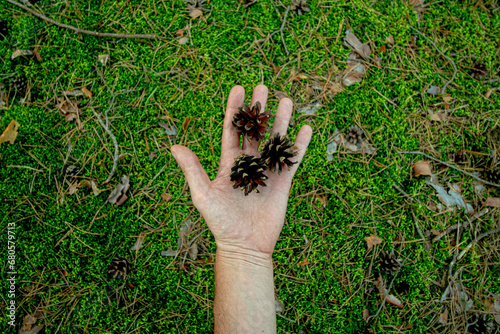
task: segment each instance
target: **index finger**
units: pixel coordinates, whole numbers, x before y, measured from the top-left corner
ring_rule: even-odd
[[[243,104],[245,96],[245,91],[243,87],[238,85],[232,88],[228,98],[224,122],[223,127],[222,142],[221,153],[221,161],[225,161],[227,153],[239,147],[240,137],[236,130],[232,124],[233,119],[235,114],[238,110]]]

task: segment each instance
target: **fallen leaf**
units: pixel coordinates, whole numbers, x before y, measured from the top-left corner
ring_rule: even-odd
[[[307,258],[306,258],[297,264],[300,266],[303,266],[311,264],[310,260],[309,262]]]
[[[190,256],[192,260],[196,260],[197,259],[198,251],[198,247],[196,242],[193,242],[189,248],[188,251]]]
[[[450,96],[452,95],[447,94],[442,96],[441,97],[444,102],[449,102],[453,100],[454,99]]]
[[[38,325],[36,326],[35,326],[29,330],[24,330],[21,328],[18,333],[19,334],[36,334],[41,330],[43,329],[44,325]]]
[[[378,52],[380,52],[381,53],[386,51],[386,47],[387,46],[383,45],[379,48]]]
[[[80,125],[81,125],[79,121],[79,115],[81,112],[78,106],[80,102],[80,100],[72,101],[68,99],[64,98],[57,99],[58,103],[55,105],[58,109],[60,115],[64,117],[66,121],[71,121],[76,119],[79,126]]]
[[[93,95],[91,91],[84,86],[83,86],[81,90],[82,90],[83,94],[88,98],[92,98]]]
[[[432,176],[431,165],[429,160],[420,160],[422,161],[417,161],[413,166],[414,173],[415,177],[422,176],[420,175],[425,175]]]
[[[314,102],[310,104],[297,110],[299,113],[303,113],[307,115],[312,115],[316,113],[322,106],[319,102]]]
[[[95,180],[83,180],[79,182],[79,187],[83,187],[83,186],[91,188],[93,192],[94,196],[97,196],[103,191],[98,189],[97,184]]]
[[[130,251],[138,251],[142,246],[144,242],[145,238],[147,234],[144,232],[140,232],[140,233],[135,243],[131,248]]]
[[[394,45],[395,44],[395,40],[393,36],[391,35],[389,36],[387,36],[385,42],[390,45]]]
[[[448,310],[447,310],[440,315],[440,319],[439,320],[441,324],[447,324],[448,320]]]
[[[195,19],[203,15],[203,11],[201,9],[193,7],[194,6],[188,5],[189,15],[192,19]]]
[[[294,75],[292,79],[294,81],[298,81],[305,80],[309,77],[303,73],[298,73]]]
[[[16,50],[12,53],[11,57],[11,61],[12,60],[20,56],[29,56],[33,55],[33,52],[30,50]]]
[[[183,222],[183,224],[179,230],[178,235],[178,250],[185,249],[189,248],[188,247],[188,239],[189,233],[190,235],[194,224],[188,219]]]
[[[489,88],[485,94],[486,99],[487,98],[491,98],[490,97],[494,90],[493,88]]]
[[[427,89],[427,93],[433,95],[438,95],[440,93],[441,89],[440,87],[436,86],[432,86]]]
[[[20,124],[14,120],[11,120],[11,121],[0,137],[0,145],[5,142],[8,142],[13,145],[18,134],[18,130],[20,126]]]
[[[130,186],[129,181],[129,177],[125,175],[122,178],[122,182],[116,186],[116,188],[112,191],[107,200],[108,203],[117,205],[118,206],[122,204],[128,198],[126,194]]]
[[[349,28],[346,32],[346,36],[344,40],[346,45],[352,48],[361,56],[368,59],[370,57],[371,51],[370,47],[369,47],[368,43],[363,44],[360,41],[350,29]]]
[[[182,37],[178,40],[179,44],[183,45],[187,43],[189,39],[187,38],[189,37]]]
[[[368,322],[368,319],[370,315],[368,310],[367,309],[363,309],[362,317],[366,324],[368,324],[369,320]]]
[[[328,161],[333,161],[334,154],[336,153],[338,145],[335,141],[333,141],[328,144],[326,152]]]
[[[25,316],[23,320],[23,329],[26,330],[31,330],[33,323],[34,325],[37,321],[37,318],[30,314],[29,314]]]
[[[284,310],[284,304],[280,301],[275,299],[275,310],[277,314],[279,314],[283,312]]]
[[[191,118],[190,120],[189,116],[186,116],[183,122],[182,127],[184,131],[186,131],[189,124],[190,124]]]
[[[72,182],[68,190],[68,194],[71,195],[75,194],[78,190],[78,182],[74,181],[75,182]]]
[[[435,113],[431,110],[429,110],[429,112],[430,120],[434,121],[438,121],[443,122],[447,120],[446,114],[442,112],[437,112]]]
[[[464,208],[468,213],[474,213],[474,208],[470,204],[466,203],[462,196],[460,193],[459,185],[455,184],[449,184],[450,189],[448,192],[438,183],[436,178],[432,176],[431,180],[426,179],[425,183],[433,187],[437,191],[439,200],[448,207],[452,207],[456,206]]]
[[[375,245],[381,244],[383,241],[384,240],[375,235],[370,235],[372,236],[366,237],[364,238],[367,243],[368,251],[370,251],[373,247]]]
[[[389,293],[383,281],[382,276],[380,276],[374,284],[378,288],[381,299],[384,300],[389,303],[394,305],[399,308],[403,308],[403,305],[401,301],[393,295]]]
[[[165,131],[167,135],[172,136],[178,135],[177,134],[177,127],[176,129],[175,125],[169,126],[166,124],[162,122],[158,122],[158,125],[162,127]]]
[[[161,251],[161,255],[167,257],[175,257],[177,255],[177,251],[173,250],[169,250],[165,251]]]
[[[35,49],[33,52],[35,56],[38,61],[42,61],[42,58],[39,52],[39,50]]]
[[[103,55],[98,55],[98,61],[104,66],[106,66],[109,60],[109,54],[105,54]]]
[[[345,86],[349,86],[362,81],[362,79],[365,75],[367,70],[366,66],[363,64],[356,53],[352,52],[348,57],[347,66],[346,70],[343,73],[343,77],[342,81]]]
[[[281,91],[276,91],[275,89],[274,94],[279,101],[280,101],[284,98],[287,98],[288,97],[287,94]]]
[[[439,230],[431,229],[430,231],[433,235],[437,236],[441,235],[441,232]]]
[[[484,204],[485,206],[494,207],[500,208],[500,198],[490,197],[488,197],[485,204]]]
[[[175,35],[178,37],[179,37],[183,36],[184,32],[184,29],[177,29],[179,30],[175,31]]]
[[[164,202],[165,201],[166,203],[170,201],[173,197],[172,195],[167,193],[163,193],[162,195],[161,193],[161,196]]]

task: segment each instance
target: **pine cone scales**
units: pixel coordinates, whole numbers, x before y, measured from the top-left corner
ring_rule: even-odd
[[[127,276],[130,271],[130,264],[128,260],[123,257],[119,257],[114,259],[113,260],[109,267],[108,272],[109,276],[114,279],[119,279],[123,280]]]
[[[483,174],[484,179],[490,182],[498,184],[500,183],[500,170],[489,169],[484,171]]]
[[[279,133],[277,133],[267,141],[264,146],[261,155],[261,159],[264,164],[271,172],[275,172],[277,166],[278,166],[279,174],[281,174],[283,168],[286,164],[288,167],[288,169],[297,162],[293,162],[288,160],[297,154],[293,145],[285,136],[280,137]]]
[[[231,170],[230,179],[234,182],[233,187],[234,189],[239,188],[243,189],[246,197],[251,191],[260,192],[257,188],[259,185],[266,186],[264,182],[267,178],[263,173],[266,169],[266,167],[259,158],[250,155],[242,154],[236,158]]]
[[[245,104],[239,108],[237,113],[234,116],[232,123],[236,128],[237,132],[238,132],[244,135],[249,139],[262,140],[265,134],[268,130],[268,126],[267,124],[271,116],[269,111],[261,113],[261,102],[256,102],[254,106],[250,108],[249,104]]]
[[[345,138],[351,143],[355,145],[359,142],[361,142],[362,138],[363,138],[364,134],[363,130],[356,125],[352,125],[354,126],[350,126],[346,132]]]
[[[397,271],[399,269],[400,263],[397,258],[394,254],[394,250],[390,251],[392,252],[386,252],[382,251],[379,256],[380,265],[380,269],[382,272],[389,273],[393,273]]]
[[[18,76],[20,77],[16,77],[12,78],[11,84],[12,88],[14,88],[15,91],[21,94],[25,94],[27,87],[28,82],[27,78],[23,76]]]

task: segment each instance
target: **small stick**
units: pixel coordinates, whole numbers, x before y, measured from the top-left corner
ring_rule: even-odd
[[[459,255],[458,258],[458,260],[460,260],[470,248],[476,244],[482,239],[485,237],[495,233],[500,232],[500,228],[497,228],[481,234],[464,249],[462,251]]]
[[[440,163],[458,171],[459,171],[475,179],[488,185],[499,187],[500,187],[500,184],[493,183],[480,178],[460,168],[447,163],[431,156],[419,151],[400,151],[397,153],[408,154],[422,155],[430,159]]]
[[[113,165],[108,177],[104,183],[108,183],[111,179],[114,174],[117,167],[118,160],[119,156],[118,152],[119,150],[117,141],[115,137],[108,126],[106,124],[109,124],[107,114],[105,115],[106,119],[106,123],[105,125],[99,114],[97,114],[93,108],[91,108],[99,123],[107,133],[108,133],[112,140],[115,148],[114,153]]]
[[[470,224],[485,214],[489,212],[489,209],[486,208],[477,213],[466,222],[463,224],[456,224],[451,226],[446,230],[439,235],[434,238],[433,238],[432,242],[434,243],[438,241],[442,238],[458,228],[462,228],[464,229]]]
[[[446,93],[446,87],[453,81],[455,77],[457,72],[457,68],[453,60],[444,54],[436,45],[436,44],[427,37],[421,32],[417,29],[410,25],[410,27],[423,37],[436,48],[437,51],[444,57],[450,61],[454,69],[454,72],[452,78],[447,82],[446,83],[441,90],[443,94]]]
[[[286,11],[285,14],[282,25],[279,31],[280,31],[280,33],[283,45],[288,57],[289,53],[286,44],[284,40],[283,31],[286,21],[288,13],[290,9],[290,6],[288,6]]]
[[[159,36],[152,34],[131,34],[109,33],[103,33],[97,32],[81,29],[65,24],[59,22],[49,18],[42,14],[13,0],[7,0],[8,2],[25,10],[29,12],[39,18],[60,27],[72,30],[77,33],[81,33],[95,36],[100,37],[128,38],[132,39],[134,38],[155,39]]]

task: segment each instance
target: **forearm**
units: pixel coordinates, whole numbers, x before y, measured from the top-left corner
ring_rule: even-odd
[[[272,255],[244,251],[225,247],[219,247],[216,254],[215,275],[215,299],[214,303],[215,333],[276,333],[276,321],[273,274]]]

